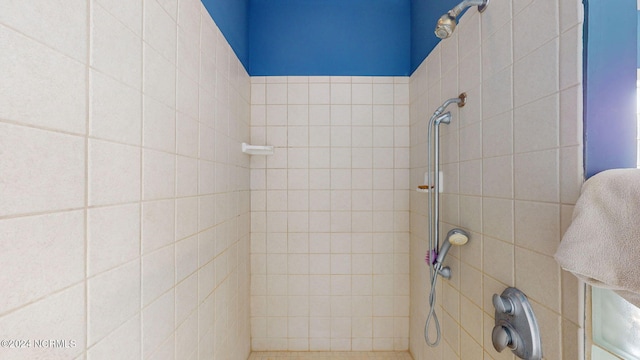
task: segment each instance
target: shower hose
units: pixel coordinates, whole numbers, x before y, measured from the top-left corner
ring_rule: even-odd
[[[424,337],[425,341],[429,346],[434,347],[438,345],[440,341],[441,337],[441,333],[440,326],[437,316],[435,313],[436,293],[435,289],[438,275],[438,272],[433,269],[433,266],[430,265],[431,281],[431,285],[429,299],[429,312],[425,323],[424,332]],[[436,333],[436,337],[434,341],[430,341],[428,330],[431,320],[435,325]]]

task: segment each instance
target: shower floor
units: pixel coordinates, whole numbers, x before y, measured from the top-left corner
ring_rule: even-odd
[[[252,352],[248,359],[249,360],[414,360],[408,352]]]

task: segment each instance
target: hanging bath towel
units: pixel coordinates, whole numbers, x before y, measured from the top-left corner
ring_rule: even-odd
[[[602,172],[592,177],[584,183],[573,213],[573,219],[562,240],[555,255],[555,259],[563,269],[571,272],[579,278],[593,286],[611,289],[636,306],[640,307],[640,169],[616,169]]]

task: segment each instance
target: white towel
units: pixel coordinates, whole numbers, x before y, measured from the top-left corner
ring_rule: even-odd
[[[579,278],[594,286],[612,289],[628,301],[640,307],[640,169],[617,169],[602,172],[592,177],[584,183],[573,213],[573,219],[562,240],[555,255],[555,259],[563,269],[571,272]]]

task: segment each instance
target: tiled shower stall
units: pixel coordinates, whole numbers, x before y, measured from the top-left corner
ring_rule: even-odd
[[[245,360],[253,351],[410,351],[415,360],[513,359],[509,352],[497,353],[490,343],[493,315],[491,295],[515,285],[528,294],[541,326],[545,359],[578,360],[583,325],[580,288],[575,277],[561,271],[552,256],[570,217],[582,180],[582,3],[577,0],[492,0],[488,12],[467,11],[453,36],[439,44],[410,77],[326,76],[250,77],[203,5],[197,0],[70,0],[62,2],[24,1],[0,5],[0,261],[3,295],[0,301],[0,339],[66,339],[64,348],[0,349],[0,359],[194,359]],[[427,348],[422,333],[427,310],[426,196],[413,190],[424,181],[427,119],[439,104],[465,91],[469,101],[441,131],[444,188],[441,218],[444,230],[459,226],[472,232],[468,245],[451,253],[452,280],[439,282],[437,312],[442,324],[443,340],[438,348]],[[250,156],[240,152],[242,142],[275,145],[274,156]]]

